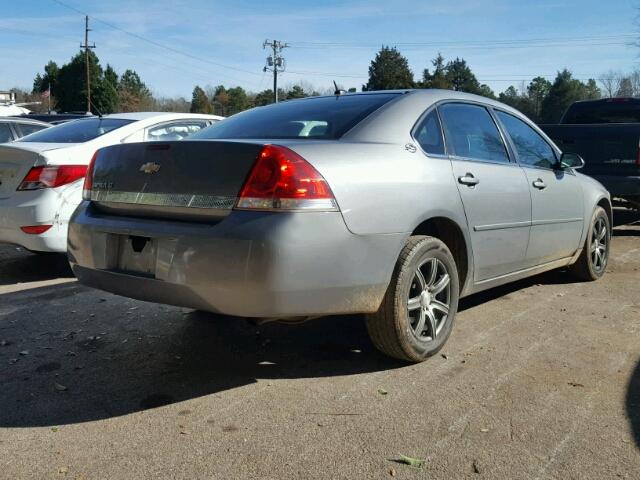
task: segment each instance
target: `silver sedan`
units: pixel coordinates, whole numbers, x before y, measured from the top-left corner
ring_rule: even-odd
[[[148,144],[124,144],[101,149],[94,157],[84,186],[84,200],[70,221],[68,250],[71,264],[81,283],[134,298],[239,316],[265,319],[298,320],[330,314],[365,313],[372,342],[384,353],[407,361],[422,361],[439,350],[451,333],[460,297],[552,269],[566,267],[583,280],[596,280],[606,272],[613,211],[608,193],[599,183],[575,171],[584,164],[578,156],[561,152],[546,135],[519,112],[503,104],[474,95],[438,90],[376,92],[309,98],[253,109],[214,125],[185,141]]]

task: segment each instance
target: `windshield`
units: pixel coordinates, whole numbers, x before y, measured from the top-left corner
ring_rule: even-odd
[[[310,98],[284,102],[263,107],[259,107],[233,116],[193,135],[189,138],[204,139],[250,138],[255,139],[284,139],[299,138],[322,139],[338,139],[368,115],[399,95],[398,93],[382,93],[381,94],[353,95]]]
[[[588,102],[575,104],[570,107],[561,123],[570,124],[618,123],[636,123],[640,122],[640,102],[623,100],[623,99],[604,102]]]
[[[83,143],[98,137],[133,122],[133,120],[118,119],[112,118],[95,118],[80,119],[55,126],[32,134],[22,138],[18,142],[66,143]]]

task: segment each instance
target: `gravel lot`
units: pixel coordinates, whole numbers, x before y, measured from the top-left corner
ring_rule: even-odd
[[[0,478],[124,479],[129,478],[430,478],[551,478],[555,479],[640,478],[640,215],[618,210],[609,271],[599,283],[575,283],[565,272],[553,272],[465,299],[453,333],[443,353],[420,365],[406,365],[386,359],[370,346],[361,317],[325,318],[300,326],[266,325],[130,300],[77,285],[62,257],[33,255],[11,246],[0,246]],[[421,470],[397,462],[401,454],[427,460]]]

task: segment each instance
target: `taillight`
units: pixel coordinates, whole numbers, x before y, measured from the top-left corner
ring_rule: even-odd
[[[17,190],[35,190],[47,188],[53,188],[65,185],[71,183],[84,177],[87,169],[87,165],[54,165],[46,166],[34,167],[29,171],[20,185]]]
[[[96,159],[98,155],[98,151],[96,151],[92,157],[92,158],[87,169],[84,181],[83,190],[83,200],[91,200],[91,193],[92,189],[94,168]]]
[[[302,157],[286,147],[275,145],[264,145],[240,193],[236,208],[241,209],[282,210],[337,210],[337,204],[330,188],[326,181],[318,171]]]
[[[23,232],[27,234],[39,235],[40,234],[44,233],[49,230],[52,226],[53,225],[35,225],[33,226],[24,226],[20,227]]]

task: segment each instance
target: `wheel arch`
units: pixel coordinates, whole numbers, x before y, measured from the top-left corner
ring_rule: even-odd
[[[458,271],[460,292],[464,292],[467,283],[471,277],[472,253],[469,247],[470,246],[465,236],[461,227],[455,221],[443,216],[435,216],[423,221],[412,230],[412,235],[425,235],[437,238],[446,244],[454,257]]]
[[[614,225],[613,222],[613,214],[612,205],[610,201],[607,197],[603,197],[598,200],[598,201],[596,205],[599,206],[603,208],[607,214],[607,215],[609,219],[610,227],[612,230]]]

